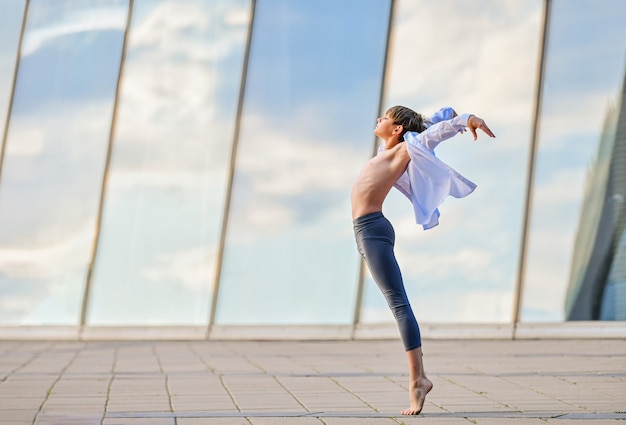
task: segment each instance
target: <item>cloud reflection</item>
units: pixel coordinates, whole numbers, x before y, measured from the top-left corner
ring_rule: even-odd
[[[111,1],[104,6],[83,2],[81,6],[64,2],[46,2],[32,1],[30,6],[3,165],[0,195],[0,280],[5,305],[0,320],[9,323],[23,323],[27,322],[77,324],[80,313],[80,305],[94,240],[97,211],[113,107],[113,98],[119,63],[127,3]],[[7,292],[8,287],[20,289]]]
[[[122,83],[115,140],[107,188],[89,319],[91,324],[134,323],[140,324],[171,323],[202,324],[208,319],[215,260],[224,205],[227,173],[234,131],[236,110],[250,8],[248,0],[234,1],[195,0],[174,2],[168,1],[135,1]],[[119,293],[124,294],[124,301],[114,306],[109,301]],[[175,308],[176,304],[190,307],[185,309]]]
[[[85,7],[78,7],[66,8],[60,12],[59,19],[54,21],[54,17],[48,15],[56,15],[58,9],[64,8],[51,3],[38,5],[39,13],[32,14],[29,23],[29,28],[25,35],[21,50],[22,58],[34,54],[45,45],[59,43],[62,38],[69,35],[98,31],[114,30],[125,31],[127,10],[118,6],[123,2],[111,2],[110,6],[102,4],[96,7],[89,5]],[[37,19],[40,15],[45,15],[45,20]],[[46,11],[40,10],[42,8],[50,8]]]

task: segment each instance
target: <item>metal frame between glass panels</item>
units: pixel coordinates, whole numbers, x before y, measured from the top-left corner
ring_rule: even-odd
[[[219,240],[215,264],[215,272],[213,278],[212,294],[207,333],[210,333],[211,328],[215,322],[223,260],[224,252],[224,247],[226,239],[232,196],[232,192],[237,152],[238,147],[246,85],[251,43],[254,25],[254,21],[256,6],[256,0],[250,0],[250,21],[247,32],[242,71],[236,114],[234,130],[232,141],[230,160],[228,167],[227,184],[223,214]]]
[[[512,320],[513,328],[513,339],[516,335],[516,329],[520,320],[521,304],[523,297],[523,287],[525,275],[526,263],[526,251],[529,237],[530,215],[532,208],[533,191],[539,129],[541,116],[541,108],[543,93],[543,82],[544,76],[549,28],[551,5],[551,0],[544,0],[543,19],[542,33],[540,37],[541,44],[539,48],[539,60],[537,72],[536,87],[532,123],[531,138],[529,142],[529,147],[526,177],[526,187],[522,220],[518,266],[514,296]]]
[[[90,299],[94,266],[94,264],[98,250],[98,246],[106,193],[108,177],[110,167],[118,110],[119,98],[123,72],[125,62],[129,30],[132,19],[134,0],[129,0],[128,9],[120,62],[118,73],[118,79],[114,99],[114,104],[110,129],[108,139],[108,143],[103,176],[97,215],[95,233],[93,242],[91,258],[87,275],[82,303],[80,319],[80,327],[85,326],[88,312],[87,311]]]

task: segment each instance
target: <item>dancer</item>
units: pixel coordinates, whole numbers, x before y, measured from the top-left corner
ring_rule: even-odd
[[[396,106],[389,109],[383,117],[378,118],[374,134],[385,141],[377,155],[369,160],[358,176],[352,188],[351,198],[353,223],[358,250],[363,257],[374,279],[381,290],[396,320],[405,349],[409,366],[409,384],[410,408],[401,411],[405,415],[418,415],[422,410],[426,396],[433,386],[432,382],[426,377],[423,365],[420,330],[407,297],[399,267],[394,254],[395,233],[391,223],[382,215],[382,204],[393,185],[410,199],[413,205],[416,222],[428,230],[438,224],[439,213],[438,207],[446,196],[463,197],[472,192],[476,186],[437,158],[434,154],[434,149],[440,142],[468,129],[477,140],[477,128],[491,137],[496,137],[481,118],[468,114],[458,116],[452,108],[444,108],[428,119],[408,108],[401,106]]]

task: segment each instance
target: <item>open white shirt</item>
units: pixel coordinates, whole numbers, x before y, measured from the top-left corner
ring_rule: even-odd
[[[413,206],[416,223],[422,225],[425,231],[439,224],[439,215],[438,207],[448,195],[458,198],[465,197],[475,189],[476,185],[461,175],[435,156],[434,150],[439,143],[465,130],[470,114],[453,117],[454,112],[452,108],[443,108],[429,118],[430,123],[427,129],[420,133],[414,132],[405,133],[404,138],[411,161],[409,163],[405,172],[393,185],[410,200]]]

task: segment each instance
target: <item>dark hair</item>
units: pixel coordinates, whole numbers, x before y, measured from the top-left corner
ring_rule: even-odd
[[[404,134],[408,131],[420,133],[426,129],[427,118],[409,108],[397,105],[387,109],[386,115],[390,117],[396,125],[403,125],[403,130],[399,137],[400,141],[403,141]]]

